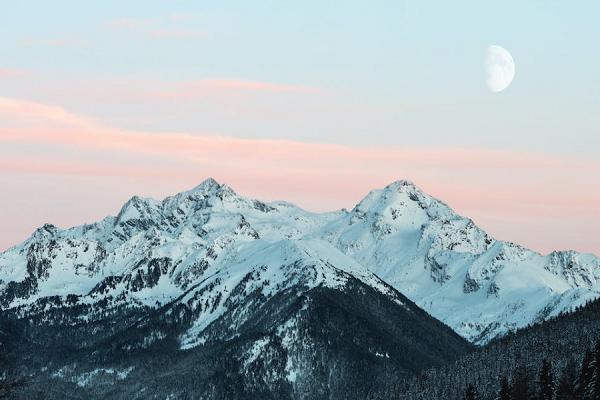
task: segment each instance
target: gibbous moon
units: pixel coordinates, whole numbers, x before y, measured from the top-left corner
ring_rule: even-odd
[[[508,87],[514,79],[515,73],[515,63],[510,53],[502,47],[495,45],[491,45],[487,49],[485,64],[486,80],[486,84],[491,91],[495,93],[502,91]]]

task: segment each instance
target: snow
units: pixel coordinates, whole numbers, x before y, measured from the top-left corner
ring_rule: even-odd
[[[244,368],[248,368],[254,361],[256,361],[263,352],[265,348],[269,343],[270,341],[268,337],[266,337],[258,340],[253,343],[251,347],[248,351],[246,355],[247,358],[244,359],[243,364]]]
[[[92,385],[94,380],[99,375],[105,375],[114,376],[117,380],[122,380],[126,379],[129,374],[133,369],[133,366],[126,369],[118,370],[111,368],[100,368],[87,372],[72,377],[71,381],[75,383],[81,387],[86,387]]]
[[[350,211],[343,210],[325,213],[311,213],[284,201],[265,203],[237,195],[231,188],[210,179],[194,188],[159,201],[135,196],[126,203],[116,217],[108,217],[96,223],[64,230],[48,225],[37,230],[27,241],[0,254],[0,300],[9,282],[22,282],[33,274],[37,285],[34,294],[13,299],[5,308],[32,306],[38,299],[48,296],[77,294],[81,303],[92,304],[110,296],[113,305],[120,301],[154,307],[163,306],[185,294],[181,301],[193,308],[211,304],[211,308],[203,309],[181,340],[181,348],[188,348],[205,343],[205,329],[227,311],[226,301],[241,302],[242,298],[230,298],[235,288],[246,284],[245,294],[258,290],[267,298],[284,289],[299,285],[305,288],[324,286],[342,289],[351,275],[400,302],[392,287],[473,342],[484,343],[495,336],[571,309],[600,294],[600,261],[595,255],[572,252],[556,252],[544,256],[514,244],[495,240],[468,219],[458,215],[444,203],[422,192],[410,181],[397,181],[381,189],[372,191]],[[127,283],[153,259],[170,259],[168,271],[162,272],[157,281],[134,291]],[[88,294],[96,285],[111,276],[123,277],[122,281],[105,293]],[[37,266],[34,272],[28,271],[28,264]]]

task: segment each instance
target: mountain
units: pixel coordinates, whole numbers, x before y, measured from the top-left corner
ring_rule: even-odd
[[[317,217],[286,204],[269,205],[237,196],[231,189],[210,179],[194,189],[159,202],[135,197],[126,203],[118,215],[95,224],[63,231],[49,225],[39,228],[27,242],[2,255],[2,306],[1,325],[18,369],[33,379],[22,397],[67,398],[148,398],[148,392],[156,398],[196,396],[213,399],[282,398],[307,399],[365,397],[378,384],[450,361],[472,349],[467,342],[350,257],[325,241],[298,234],[299,228],[310,230],[336,218],[339,213]],[[49,391],[47,380],[54,382]]]
[[[0,302],[2,326],[20,354],[28,354],[28,373],[63,382],[70,391],[98,390],[102,382],[129,388],[132,399],[158,384],[172,395],[178,387],[200,387],[206,398],[263,397],[270,393],[301,398],[328,398],[327,388],[359,392],[388,376],[401,376],[452,360],[471,349],[467,343],[428,315],[434,316],[473,344],[482,344],[518,328],[550,318],[599,296],[600,262],[594,255],[558,251],[544,256],[514,244],[495,240],[473,223],[407,181],[397,181],[380,190],[374,190],[352,209],[319,214],[308,212],[286,202],[266,203],[237,195],[230,187],[209,179],[193,189],[159,201],[135,196],[128,201],[116,216],[91,224],[63,230],[47,223],[23,243],[0,254]],[[239,392],[225,394],[232,381],[243,383]],[[142,362],[161,374],[143,374]]]
[[[349,213],[331,223],[317,233],[370,270],[473,343],[483,344],[496,337],[524,326],[544,320],[598,297],[600,286],[600,260],[593,255],[559,251],[545,256],[512,243],[496,240],[474,224],[472,220],[459,216],[445,204],[424,193],[408,181],[398,181],[381,190],[372,191]]]
[[[309,247],[318,246],[326,252],[341,253],[361,270],[367,269],[472,342],[480,344],[507,332],[553,316],[598,296],[600,285],[600,260],[592,255],[573,252],[555,252],[545,256],[511,243],[495,240],[470,220],[458,215],[445,204],[424,193],[408,181],[395,182],[381,190],[372,191],[353,209],[320,214],[311,213],[284,202],[265,203],[239,196],[229,187],[209,179],[192,190],[158,201],[135,196],[124,205],[116,217],[108,217],[98,223],[62,230],[50,225],[41,227],[24,243],[0,254],[0,305],[4,310],[27,306],[46,296],[85,296],[91,301],[100,301],[109,292],[117,301],[155,307],[166,304],[184,293],[191,285],[246,257],[244,249],[284,241],[303,241]]]
[[[50,399],[67,397],[109,399],[184,398],[229,399],[331,399],[364,398],[376,388],[429,367],[452,361],[471,350],[470,345],[447,327],[431,317],[407,299],[372,276],[359,279],[332,264],[333,260],[323,260],[304,254],[305,247],[285,243],[266,247],[243,267],[237,265],[192,287],[177,299],[155,310],[130,308],[105,314],[104,305],[81,305],[87,301],[79,298],[69,305],[39,301],[37,311],[26,318],[7,318],[2,322],[12,340],[9,344],[15,354],[20,354],[21,371],[34,377],[22,398],[34,398],[38,394]],[[53,392],[48,392],[48,380],[53,382]]]

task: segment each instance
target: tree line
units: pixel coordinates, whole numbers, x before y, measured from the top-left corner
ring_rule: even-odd
[[[24,380],[15,376],[14,372],[10,366],[8,356],[6,350],[6,341],[0,334],[0,399],[8,399],[14,392],[16,390],[24,384]]]
[[[600,400],[600,340],[598,340],[593,349],[586,349],[578,365],[574,356],[557,372],[551,361],[547,359],[543,360],[536,374],[528,369],[524,364],[519,364],[511,374],[504,375],[499,378],[496,400]],[[464,396],[464,400],[480,400],[485,397],[480,396],[476,381],[467,385]],[[507,376],[513,376],[510,380]]]

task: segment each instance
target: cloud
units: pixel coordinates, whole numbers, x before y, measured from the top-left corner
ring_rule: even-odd
[[[210,88],[257,91],[274,92],[279,93],[283,92],[312,93],[320,91],[321,90],[317,88],[299,85],[288,85],[257,81],[240,80],[232,79],[207,79],[196,82],[201,86],[204,86]]]
[[[153,89],[144,91],[143,98],[148,99],[186,99],[200,97],[217,93],[272,93],[277,94],[290,93],[307,94],[324,92],[320,88],[302,85],[281,84],[261,81],[219,78],[214,78],[210,79],[205,79],[188,81],[169,84],[155,84]]]
[[[460,212],[473,217],[493,232],[506,233],[510,239],[521,239],[534,248],[550,249],[552,226],[564,232],[590,232],[589,222],[600,218],[600,188],[589,180],[600,175],[600,161],[526,152],[492,150],[477,148],[354,147],[335,144],[298,142],[289,140],[247,139],[211,134],[131,131],[106,127],[91,118],[78,115],[62,108],[31,102],[0,98],[0,160],[0,174],[26,174],[40,176],[87,176],[115,180],[130,179],[137,183],[130,188],[143,195],[157,186],[173,191],[193,186],[202,179],[212,176],[247,194],[267,199],[284,198],[318,211],[350,206],[369,190],[400,178],[411,179],[429,193],[447,201]],[[27,153],[16,153],[10,148],[28,149]],[[582,243],[575,241],[562,244],[576,247]],[[544,226],[544,235],[532,234]]]
[[[0,115],[4,115],[5,119],[2,123],[7,124],[14,121],[37,121],[43,123],[54,123],[60,126],[74,126],[78,127],[89,126],[97,126],[96,122],[89,118],[83,117],[70,112],[61,107],[53,106],[35,102],[18,100],[4,97],[0,97]]]
[[[46,86],[46,97],[53,98],[59,98],[63,101],[72,104],[87,104],[92,101],[94,107],[127,103],[142,105],[152,102],[168,103],[163,105],[162,111],[166,113],[174,100],[205,99],[213,104],[222,103],[228,98],[249,105],[257,105],[250,96],[265,94],[277,99],[276,95],[300,95],[304,96],[317,95],[329,94],[333,93],[330,89],[310,85],[269,82],[259,80],[217,77],[179,81],[167,81],[156,79],[108,79],[97,81],[67,81],[58,85],[50,83]]]
[[[0,68],[0,79],[17,77],[22,76],[25,74],[23,71],[15,69],[7,68]]]

